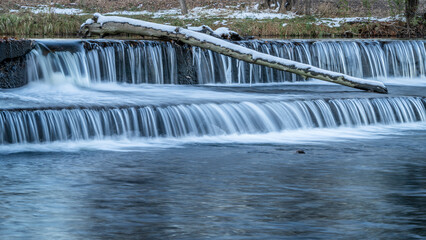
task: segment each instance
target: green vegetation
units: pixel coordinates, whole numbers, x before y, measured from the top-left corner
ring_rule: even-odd
[[[289,38],[344,37],[422,37],[425,32],[425,20],[421,18],[415,18],[410,28],[407,28],[406,23],[397,21],[389,22],[381,22],[369,21],[345,23],[340,26],[332,27],[325,23],[319,24],[317,18],[313,16],[304,16],[291,19],[266,19],[262,20],[248,19],[227,19],[219,17],[201,17],[198,19],[181,19],[170,16],[159,18],[154,18],[149,15],[134,15],[129,17],[154,22],[179,26],[186,26],[190,25],[194,26],[207,25],[215,29],[219,27],[225,26],[239,33],[244,36]],[[6,12],[0,15],[0,36],[21,37],[78,37],[78,32],[80,25],[93,15],[73,15],[45,14],[35,14],[29,11],[21,11],[14,13]],[[393,14],[399,14],[403,11],[405,0],[388,0],[390,6],[395,6]],[[344,16],[348,14],[348,0],[339,0],[341,8],[333,15]],[[363,0],[365,9],[371,9],[372,3],[377,0]],[[226,25],[220,24],[224,21]]]
[[[89,16],[62,15],[54,14],[40,14],[24,13],[12,14],[9,13],[0,15],[0,35],[13,36],[43,37],[63,36],[64,37],[75,37],[80,26]]]

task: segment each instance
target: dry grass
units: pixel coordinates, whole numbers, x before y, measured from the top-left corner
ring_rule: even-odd
[[[243,19],[233,20],[225,26],[245,36],[290,38],[294,37],[301,38],[334,37],[342,37],[350,35],[354,37],[392,37],[421,36],[425,31],[424,24],[413,30],[408,31],[405,27],[405,23],[361,23],[345,24],[340,27],[331,28],[325,25],[319,25],[313,24],[315,18],[307,16],[288,20],[273,19],[260,21],[249,19]],[[0,36],[25,37],[77,37],[79,26],[90,16],[80,16],[49,14],[18,13],[20,14],[4,14],[0,15]],[[194,26],[205,24],[216,28],[222,26],[212,24],[219,19],[184,20],[172,18],[151,18],[147,16],[133,16],[133,18],[160,23],[169,23],[175,26],[184,26],[191,24]],[[285,28],[282,26],[284,21],[286,24]]]
[[[22,6],[55,5],[59,5],[65,7],[71,7],[84,9],[94,11],[104,12],[118,10],[134,10],[138,9],[143,10],[154,11],[175,8],[179,8],[179,1],[177,0],[168,1],[164,0],[35,0],[31,1],[19,0],[0,1],[0,7],[4,9],[15,9]],[[213,0],[187,0],[188,7],[190,8],[206,6],[213,7],[217,7],[234,6],[240,4],[251,4],[257,1],[253,0],[223,0],[219,1]]]
[[[72,15],[64,17],[63,15],[51,14],[43,14],[22,13],[18,14],[0,14],[0,35],[12,36],[47,37],[56,36],[75,37],[82,22],[84,22],[87,16],[74,16]]]
[[[70,8],[79,8],[89,12],[107,12],[117,10],[142,10],[155,11],[174,8],[179,8],[179,0],[101,0],[0,0],[0,8],[3,8],[3,12],[7,12],[11,9],[19,9],[20,6],[30,6],[47,5]],[[385,17],[390,15],[399,13],[402,9],[397,9],[394,5],[390,4],[393,0],[313,0],[313,13],[322,17],[367,16],[372,16]],[[188,8],[202,7],[222,8],[228,6],[234,6],[239,5],[244,6],[248,6],[258,2],[264,2],[261,0],[187,0]],[[419,0],[419,12],[426,12],[426,0]],[[364,2],[368,2],[367,6]]]
[[[178,0],[169,1],[161,0],[154,1],[150,0],[57,0],[53,1],[39,0],[28,1],[20,0],[9,0],[0,4],[3,12],[0,16],[0,35],[13,36],[40,37],[76,37],[79,27],[90,15],[81,16],[46,14],[34,14],[28,11],[10,14],[7,8],[16,9],[21,5],[32,6],[54,3],[56,7],[64,7],[81,8],[88,12],[98,11],[103,12],[118,10],[147,10],[154,11],[160,9],[178,8]],[[406,31],[399,26],[372,23],[354,24],[345,24],[341,27],[331,28],[324,25],[316,25],[314,17],[306,16],[289,20],[272,19],[268,20],[236,19],[228,20],[227,27],[238,32],[243,35],[247,35],[263,37],[338,37],[350,33],[356,36],[384,37],[395,36]],[[354,15],[363,16],[368,15],[362,7],[355,8],[357,0],[349,1],[349,5],[342,0],[317,0],[317,4],[314,13],[318,17],[341,17]],[[131,16],[135,18],[160,23],[169,23],[176,26],[185,26],[189,24],[196,26],[204,24],[214,27],[221,27],[212,23],[224,19],[218,18],[203,18],[196,20],[186,20],[171,18],[152,18],[148,16]],[[205,0],[198,1],[194,0],[187,0],[190,7],[202,6],[221,7],[240,4],[243,6],[256,1],[253,0],[225,0],[221,1]],[[424,32],[424,28],[419,28],[420,34]],[[356,11],[364,11],[364,14],[356,13]],[[375,0],[379,2],[388,0]],[[372,4],[371,8],[376,7]],[[284,28],[283,23],[287,24]],[[138,8],[141,3],[142,7]]]

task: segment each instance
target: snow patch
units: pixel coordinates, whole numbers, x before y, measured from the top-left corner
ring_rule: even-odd
[[[186,25],[188,26],[187,29],[198,32],[201,32],[207,30],[209,32],[213,32],[213,31],[209,26],[205,25],[204,25],[197,27],[192,27],[190,26],[191,24]]]
[[[26,10],[30,11],[35,14],[45,13],[43,14],[51,13],[55,14],[72,15],[82,14],[83,10],[82,9],[72,8],[62,8],[50,7],[46,5],[38,5],[37,7],[21,6],[21,10]],[[21,11],[19,10],[13,9],[9,11],[12,13],[14,13]]]
[[[227,6],[224,8],[217,8],[197,7],[190,9],[188,14],[184,16],[181,13],[180,9],[175,8],[167,10],[162,10],[155,12],[144,11],[136,12],[127,11],[115,12],[106,13],[105,15],[149,15],[155,18],[161,18],[165,17],[181,19],[195,19],[215,17],[215,18],[238,19],[257,19],[261,20],[266,19],[291,19],[297,17],[296,14],[291,12],[286,14],[278,13],[274,10],[267,9],[260,11],[255,8],[256,4],[253,9],[248,7],[244,10],[239,10],[240,6],[239,5],[235,6]]]
[[[291,12],[286,14],[279,13],[261,12],[258,13],[254,12],[235,12],[228,16],[228,18],[243,19],[256,19],[260,20],[267,19],[292,19],[296,17],[297,17],[296,14]]]
[[[331,28],[336,27],[340,27],[342,24],[349,23],[372,22],[384,22],[401,21],[405,21],[405,17],[397,16],[395,17],[378,18],[374,17],[359,17],[339,18],[325,18],[317,19],[316,23],[314,24],[319,25],[323,24]]]
[[[150,16],[154,18],[171,17],[171,16],[180,15],[181,13],[180,9],[171,9],[167,10],[160,10],[156,12],[151,12],[146,10],[140,11],[117,11],[105,13],[104,15],[125,15],[129,16],[138,15],[145,15]]]
[[[166,18],[187,19],[214,18],[235,19],[255,19],[259,20],[270,19],[291,19],[297,17],[296,14],[291,12],[286,14],[278,13],[278,8],[274,10],[269,9],[259,10],[259,4],[255,4],[251,6],[247,6],[243,9],[241,9],[241,5],[239,4],[235,6],[227,6],[223,8],[219,8],[197,7],[189,10],[189,12],[186,16],[182,16],[180,8],[175,8],[153,12],[145,10],[137,11],[116,11],[104,13],[104,15],[122,15],[126,16],[143,15],[155,18]],[[84,15],[83,10],[75,8],[59,8],[48,5],[38,5],[37,7],[21,6],[21,11],[22,10],[28,10],[36,14],[43,13],[49,13],[73,15]],[[19,12],[20,9],[14,9],[9,11],[12,13]],[[228,23],[224,19],[221,24],[220,22],[214,23],[225,25]],[[143,4],[139,4],[138,9],[143,8]]]
[[[144,10],[145,11],[117,11],[105,13],[104,15],[126,15],[130,16],[135,15],[152,15],[152,13],[148,11]]]
[[[234,31],[231,31],[229,28],[225,27],[221,27],[212,32],[215,34],[222,37],[227,37],[231,35],[238,35],[238,33]]]
[[[84,22],[86,23],[84,23],[80,26],[81,28],[85,25],[87,24],[91,24],[95,22],[94,21],[93,19],[88,19]]]
[[[228,21],[226,20],[218,21],[220,20],[216,21],[212,24],[217,25],[227,25],[228,23]]]

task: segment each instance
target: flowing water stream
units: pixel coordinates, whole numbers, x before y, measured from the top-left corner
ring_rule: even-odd
[[[27,55],[27,76],[30,84],[17,89],[0,89],[0,237],[6,239],[295,239],[377,238],[414,239],[426,237],[426,65],[426,40],[346,40],[244,41],[239,44],[267,53],[359,77],[384,81],[389,87],[389,95],[370,93],[309,79],[305,80],[295,75],[250,64],[197,48],[190,48],[167,42],[103,40],[37,40],[37,47]]]

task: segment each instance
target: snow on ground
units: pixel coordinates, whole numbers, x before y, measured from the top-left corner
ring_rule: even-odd
[[[217,25],[227,25],[228,23],[228,21],[226,20],[218,21],[220,20],[216,21],[212,24]]]
[[[43,13],[51,13],[58,14],[73,15],[80,14],[84,11],[83,10],[74,8],[62,8],[50,7],[46,5],[39,5],[38,7],[20,6],[22,7],[18,10],[14,9],[10,10],[11,13],[15,12],[19,12],[21,10],[26,10],[31,11],[31,12],[36,14]]]
[[[239,6],[228,6],[224,8],[216,8],[198,7],[191,9],[187,15],[181,15],[181,10],[177,8],[152,12],[144,10],[138,11],[116,11],[105,13],[103,15],[127,15],[125,16],[144,15],[154,18],[166,18],[189,19],[212,18],[239,19],[256,19],[260,20],[265,19],[291,19],[297,16],[293,13],[284,14],[282,13],[278,13],[277,10],[264,10],[260,11],[254,8],[257,6],[251,7],[247,7],[243,10],[239,9]],[[73,15],[79,14],[77,15],[92,14],[90,13],[83,13],[83,9],[71,8],[60,8],[44,5],[40,5],[36,7],[22,6],[18,9],[9,10],[12,13],[24,10],[30,11],[36,14],[43,13],[49,13]],[[225,26],[226,21],[221,23]]]
[[[179,17],[177,16],[182,14],[181,13],[180,9],[170,9],[168,10],[160,10],[156,12],[152,12],[144,10],[142,11],[117,11],[105,13],[104,15],[125,15],[129,16],[134,15],[145,15],[150,16],[154,18],[171,17]]]
[[[297,16],[293,13],[278,13],[277,10],[268,10],[270,9],[260,11],[256,9],[255,10],[256,4],[253,8],[247,7],[243,10],[239,9],[236,7],[217,8],[213,9],[205,7],[197,7],[190,10],[186,16],[179,15],[175,16],[170,16],[182,19],[198,19],[203,17],[208,18],[213,17],[231,19],[256,19],[260,20],[265,19],[291,19]],[[159,17],[163,16],[157,15]]]
[[[401,21],[405,21],[405,18],[400,16],[395,16],[397,17],[378,18],[374,17],[358,17],[338,18],[328,18],[316,19],[318,20],[314,24],[319,25],[324,24],[331,28],[336,27],[340,27],[342,24],[352,22],[350,23],[365,22],[387,22],[399,20]]]
[[[104,14],[107,15],[125,15],[129,16],[134,15],[151,15],[152,13],[148,11],[144,10],[145,11],[117,11],[106,13]]]
[[[287,14],[278,13],[258,12],[260,13],[252,12],[234,12],[233,14],[229,15],[229,18],[242,19],[260,19],[258,20],[267,19],[292,19],[296,17],[296,14],[291,12]]]
[[[232,6],[227,6],[224,8],[219,8],[197,7],[189,10],[189,13],[186,15],[181,15],[181,10],[177,8],[166,10],[161,10],[156,12],[142,11],[117,11],[105,13],[104,15],[146,15],[150,16],[154,18],[168,18],[189,19],[212,18],[239,19],[256,19],[260,20],[265,19],[291,19],[297,16],[293,13],[289,13],[285,14],[281,13],[278,13],[278,8],[273,10],[268,9],[260,11],[257,4],[250,7],[246,7],[243,9],[241,9],[240,5]],[[222,26],[227,23],[222,22]],[[215,23],[220,25],[220,22]]]
[[[130,16],[143,15],[154,18],[166,18],[189,19],[212,18],[221,18],[224,20],[219,20],[214,22],[215,25],[227,25],[228,23],[227,19],[254,19],[258,20],[271,19],[280,19],[287,20],[302,16],[291,12],[286,13],[286,14],[278,12],[279,7],[272,9],[259,10],[259,4],[255,4],[251,6],[241,7],[241,5],[231,6],[227,6],[223,8],[219,8],[197,7],[189,10],[188,15],[182,15],[180,9],[176,8],[165,10],[161,10],[154,12],[143,10],[143,5],[139,6],[140,11],[115,11],[106,13],[103,15],[119,15]],[[350,22],[365,22],[369,21],[384,22],[399,20],[405,21],[404,17],[395,17],[382,18],[368,17],[333,18],[319,18],[312,24],[320,25],[322,24],[332,28],[335,27],[340,27],[342,24]],[[41,13],[49,13],[73,15],[79,15],[92,14],[90,13],[83,13],[83,9],[71,8],[61,8],[45,5],[39,5],[36,7],[22,6],[18,9],[10,10],[11,13],[25,10],[30,11],[36,14]],[[285,27],[288,23],[283,23],[282,26]]]

